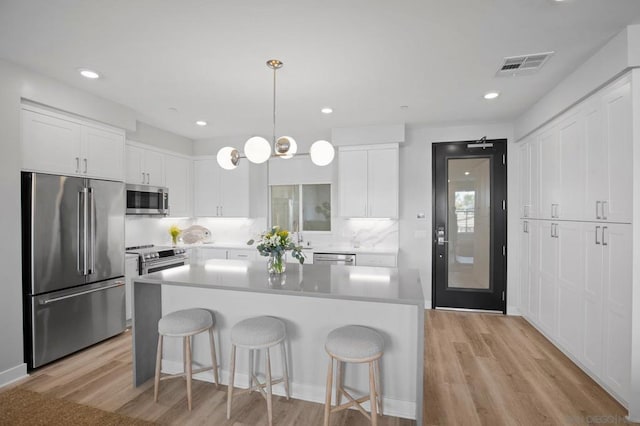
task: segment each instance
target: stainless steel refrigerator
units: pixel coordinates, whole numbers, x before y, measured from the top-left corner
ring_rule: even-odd
[[[36,173],[22,172],[22,220],[25,360],[30,370],[123,332],[125,328],[124,241],[125,185],[119,182]]]

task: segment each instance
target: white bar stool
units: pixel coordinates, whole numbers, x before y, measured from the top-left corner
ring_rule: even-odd
[[[155,376],[154,391],[154,402],[158,401],[159,384],[160,380],[172,379],[186,376],[188,408],[192,410],[192,394],[191,390],[192,374],[210,370],[213,370],[214,381],[217,387],[219,382],[218,375],[218,366],[216,356],[214,336],[213,332],[215,323],[215,316],[210,311],[203,309],[188,309],[173,312],[161,318],[158,323],[158,341]],[[184,372],[179,374],[161,376],[161,372],[163,339],[165,337],[183,337],[183,356]],[[212,367],[204,367],[194,370],[192,368],[192,349],[191,338],[193,335],[208,331],[209,335],[212,364]]]
[[[249,375],[249,388],[236,393],[238,394],[249,393],[255,390],[259,391],[265,399],[267,403],[268,424],[272,426],[272,385],[284,382],[287,400],[289,396],[289,384],[287,360],[285,347],[286,331],[284,323],[279,319],[267,316],[262,316],[239,321],[231,330],[231,368],[227,404],[227,419],[230,419],[234,386],[236,347],[248,349],[250,362]],[[273,380],[271,374],[270,348],[279,344],[281,345],[283,368],[283,378]],[[254,366],[253,362],[254,350],[266,349],[266,383],[260,383],[253,370]]]
[[[383,355],[384,345],[383,337],[376,331],[368,327],[353,325],[348,325],[336,329],[330,332],[326,339],[325,348],[330,357],[327,379],[324,421],[325,426],[330,425],[330,415],[351,407],[355,407],[376,426],[378,413],[382,416],[382,400],[380,384],[380,359]],[[353,363],[369,363],[369,394],[357,399],[352,396],[344,389],[342,371],[344,362]],[[333,374],[333,365],[334,359],[337,363],[336,384],[336,406],[332,408],[331,401]],[[371,414],[367,413],[360,404],[368,400],[370,400]],[[342,396],[347,398],[348,402],[341,404]]]

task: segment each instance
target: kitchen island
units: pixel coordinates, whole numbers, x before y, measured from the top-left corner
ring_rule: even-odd
[[[292,398],[324,403],[326,372],[329,359],[324,349],[324,342],[328,333],[335,328],[349,324],[367,325],[380,332],[385,340],[385,351],[381,364],[385,414],[415,419],[422,424],[424,338],[424,299],[417,271],[375,267],[354,267],[334,265],[289,265],[283,276],[269,276],[264,261],[210,260],[204,263],[184,266],[139,277],[134,280],[133,337],[134,385],[139,386],[154,376],[157,324],[162,315],[177,310],[197,307],[209,309],[216,314],[216,338],[222,383],[228,383],[229,373],[230,329],[236,322],[249,317],[267,315],[278,317],[286,323],[288,339],[287,346]],[[182,353],[180,339],[165,339],[162,369],[170,374],[182,370]],[[345,384],[364,393],[368,392],[368,369],[351,363],[345,373]],[[195,336],[193,352],[193,361],[205,365],[210,358],[207,336]],[[245,351],[239,351],[236,372],[236,387],[248,387],[248,357]],[[274,350],[272,364],[275,376],[281,375],[279,353]],[[211,372],[193,376],[197,379],[212,381]],[[275,385],[274,393],[283,395],[283,389]]]

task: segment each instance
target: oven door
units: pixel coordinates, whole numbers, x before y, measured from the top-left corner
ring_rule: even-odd
[[[149,262],[142,265],[141,271],[141,275],[149,274],[154,272],[158,272],[164,270],[181,266],[188,264],[188,258],[181,258],[177,259],[172,257],[172,259],[160,260]]]
[[[168,188],[162,187],[155,187],[140,185],[132,185],[128,184],[126,188],[126,214],[131,215],[169,215]]]

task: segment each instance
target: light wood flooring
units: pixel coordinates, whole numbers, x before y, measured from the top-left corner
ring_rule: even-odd
[[[522,318],[487,314],[427,311],[425,322],[425,403],[424,416],[426,425],[502,425],[585,424],[588,419],[602,419],[587,416],[608,416],[605,420],[619,419],[620,424],[627,411],[613,399]],[[187,425],[196,424],[223,425],[266,425],[266,405],[262,397],[255,393],[234,398],[234,407],[231,420],[226,420],[226,387],[195,381],[193,385],[193,412],[187,411],[185,384],[179,380],[163,382],[159,402],[153,403],[153,379],[137,389],[131,386],[131,336],[128,332],[41,369],[15,386],[137,418],[165,424]],[[323,405],[274,397],[274,425],[322,425]],[[332,416],[332,425],[367,425],[366,419],[357,411],[348,410]],[[384,416],[378,425],[410,425],[416,422]]]

